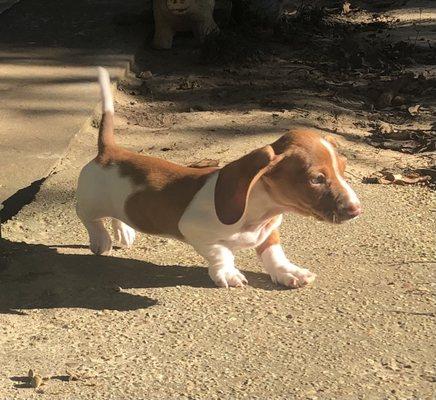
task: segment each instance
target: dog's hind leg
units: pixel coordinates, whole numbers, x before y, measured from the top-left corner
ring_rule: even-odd
[[[90,249],[94,254],[99,255],[105,254],[105,253],[109,254],[112,249],[112,241],[108,231],[106,229],[103,222],[103,219],[98,219],[91,221],[87,221],[82,219],[82,222],[86,228],[88,232],[90,243]]]
[[[114,236],[116,241],[125,246],[129,247],[134,243],[136,233],[135,230],[128,225],[118,219],[112,218],[112,225]]]
[[[107,213],[100,210],[99,204],[90,192],[86,192],[80,184],[81,180],[79,177],[79,185],[77,195],[76,213],[79,218],[87,230],[89,237],[90,245],[90,250],[95,254],[99,255],[110,252],[112,248],[112,239],[104,225],[104,218]]]

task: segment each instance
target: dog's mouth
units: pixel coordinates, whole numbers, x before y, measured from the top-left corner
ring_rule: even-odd
[[[340,209],[328,210],[318,210],[308,207],[306,207],[301,204],[288,204],[284,205],[284,209],[288,211],[295,212],[301,215],[306,216],[311,216],[320,221],[338,225],[343,223],[357,219],[359,215],[350,215],[346,213],[340,211]]]
[[[355,220],[360,216],[358,215],[352,216],[341,214],[341,213],[337,211],[333,211],[325,213],[320,213],[313,211],[312,212],[312,216],[321,221],[339,225],[350,221]]]

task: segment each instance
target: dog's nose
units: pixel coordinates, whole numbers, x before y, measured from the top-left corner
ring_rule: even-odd
[[[354,218],[358,216],[362,213],[362,208],[360,204],[358,203],[353,203],[349,205],[344,210],[348,217],[349,219]]]
[[[362,213],[362,208],[360,204],[361,203],[348,203],[339,208],[338,213],[338,218],[339,216],[338,222],[344,222],[357,217],[358,216]]]

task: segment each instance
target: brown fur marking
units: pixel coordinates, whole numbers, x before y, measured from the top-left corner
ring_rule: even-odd
[[[256,251],[259,256],[269,247],[275,244],[279,244],[280,242],[280,237],[278,229],[274,229],[268,237],[263,243],[256,247]]]
[[[140,155],[117,146],[106,147],[104,154],[97,156],[96,161],[106,167],[114,165],[119,167],[121,175],[129,177],[133,183],[143,188],[134,193],[126,200],[125,207],[126,214],[135,227],[143,233],[167,235],[180,239],[184,239],[178,228],[178,222],[194,196],[204,184],[208,176],[218,168],[193,168],[181,166],[162,159]]]

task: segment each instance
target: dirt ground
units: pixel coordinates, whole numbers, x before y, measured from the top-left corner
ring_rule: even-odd
[[[172,52],[141,50],[133,73],[119,84],[116,93],[116,135],[118,143],[133,150],[184,164],[211,158],[222,165],[259,146],[269,143],[294,126],[308,126],[336,137],[349,162],[347,177],[363,202],[364,216],[350,223],[336,226],[289,214],[281,227],[283,246],[292,261],[319,274],[313,286],[291,291],[274,285],[260,267],[253,250],[237,254],[237,264],[250,282],[246,288],[224,290],[213,287],[202,259],[188,246],[175,240],[139,234],[133,248],[115,248],[110,256],[93,256],[87,247],[87,236],[74,211],[76,180],[82,166],[95,155],[98,115],[93,116],[75,138],[68,153],[42,187],[35,200],[2,226],[0,277],[0,399],[372,399],[433,399],[435,391],[435,210],[434,192],[427,186],[366,184],[361,181],[385,168],[396,173],[407,169],[432,168],[435,155],[427,150],[414,154],[375,147],[392,139],[373,140],[372,132],[380,136],[380,120],[390,125],[396,131],[413,132],[419,143],[429,145],[435,128],[435,73],[432,46],[413,42],[410,65],[404,65],[404,54],[398,56],[397,66],[387,63],[386,48],[381,48],[373,64],[367,47],[335,56],[332,46],[334,35],[319,24],[316,36],[304,36],[304,45],[284,40],[288,33],[259,32],[261,50],[232,65],[199,64],[200,52],[189,37],[179,37]],[[373,13],[364,7],[342,17],[337,11],[334,21],[360,27],[357,35],[370,35],[378,43],[407,36],[408,29],[417,34],[412,22],[419,21],[430,39],[435,26],[431,8],[401,10],[392,8]],[[31,389],[26,378],[29,368],[48,378],[38,390]],[[383,104],[380,95],[390,92],[392,98]],[[408,109],[420,104],[416,114]],[[396,95],[404,99],[391,104]],[[320,54],[313,58],[314,46]]]

